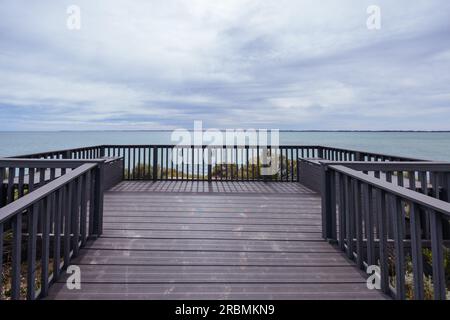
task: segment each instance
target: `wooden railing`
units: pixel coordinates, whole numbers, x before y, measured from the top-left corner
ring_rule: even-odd
[[[35,159],[96,159],[104,157],[103,150],[104,150],[103,146],[99,145],[98,146],[94,146],[79,148],[59,150],[55,151],[51,151],[40,153],[27,154],[25,155],[14,156],[14,158]]]
[[[85,163],[95,163],[99,164],[109,162],[102,159],[77,160],[67,159],[56,160],[52,159],[33,159],[11,158],[0,158],[0,207],[10,203],[15,200],[50,182]],[[116,161],[121,159],[111,159]]]
[[[185,146],[173,145],[100,145],[90,147],[55,151],[18,156],[17,158],[75,159],[95,159],[105,157],[123,157],[123,180],[163,180],[228,181],[299,181],[298,158],[312,158],[336,161],[421,161],[416,159],[361,151],[312,145],[274,146],[214,146],[204,145],[200,146],[192,145]],[[263,174],[264,167],[270,167],[275,170],[273,174]],[[265,150],[268,155],[263,162],[263,154]],[[270,166],[271,162],[275,166]]]
[[[91,161],[57,160],[9,159],[0,159],[0,176],[7,177],[6,188],[4,183],[0,184],[2,192],[3,205],[0,209],[0,299],[33,299],[46,296],[50,284],[58,279],[62,270],[68,266],[72,257],[77,256],[80,247],[84,245],[89,237],[98,237],[102,232],[103,198],[103,160]]]
[[[292,182],[298,180],[298,157],[318,157],[318,148],[309,146],[282,146],[278,147],[268,146],[267,148],[256,146],[199,146],[149,145],[115,146],[103,146],[105,156],[119,156],[124,158],[124,180],[154,180],[237,181],[258,181],[263,180]],[[266,162],[263,157],[265,151],[267,155]],[[274,172],[265,168],[269,167],[274,168]],[[266,169],[270,173],[263,173]]]
[[[113,185],[121,180],[230,181],[273,181],[300,182],[307,178],[322,196],[323,237],[337,243],[362,270],[371,265],[379,265],[381,273],[381,290],[403,300],[412,294],[417,300],[427,297],[426,283],[431,282],[422,275],[431,276],[433,298],[444,299],[446,294],[446,277],[444,266],[445,241],[450,238],[450,164],[360,151],[318,146],[213,146],[137,145],[102,145],[90,147],[39,153],[0,160],[0,268],[7,269],[11,285],[9,290],[0,287],[0,296],[16,299],[25,296],[30,299],[45,296],[50,283],[56,280],[89,236],[96,237],[102,233],[102,209],[104,184]],[[20,282],[21,275],[26,275],[26,285]],[[1,242],[6,239],[12,239],[8,246]],[[38,270],[40,283],[37,291],[37,274]],[[9,253],[2,252],[5,248],[11,248]],[[412,273],[412,284],[407,281]],[[105,175],[105,167],[111,170]]]
[[[433,299],[445,299],[449,274],[445,275],[444,253],[448,252],[444,240],[449,238],[450,205],[449,201],[450,179],[450,163],[415,162],[380,163],[358,162],[336,163],[324,161],[323,166],[322,197],[323,237],[336,242],[362,270],[372,265],[379,265],[380,271],[381,289],[399,299],[412,298],[418,299],[431,298],[426,292],[432,282]],[[425,248],[431,248],[431,252],[423,253]]]
[[[318,149],[319,158],[326,160],[337,161],[426,161],[416,158],[404,157],[392,155],[377,153],[355,150],[338,148],[323,146],[319,146]]]

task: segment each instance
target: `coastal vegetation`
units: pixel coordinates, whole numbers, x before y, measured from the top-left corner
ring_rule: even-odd
[[[272,159],[272,163],[276,164],[272,171],[271,175],[263,174],[264,168],[269,168],[269,165],[265,165],[257,159],[249,159],[248,165],[240,163],[216,163],[211,166],[211,180],[235,180],[239,179],[248,180],[262,179],[267,181],[274,180],[291,180],[291,175],[297,173],[297,162],[280,155],[277,159]],[[199,164],[194,164],[194,167],[188,164],[168,166],[170,167],[157,165],[155,171],[153,165],[147,165],[137,164],[125,173],[125,179],[140,180],[152,180],[156,173],[156,179],[183,179],[204,180],[208,179],[207,165],[203,166]]]

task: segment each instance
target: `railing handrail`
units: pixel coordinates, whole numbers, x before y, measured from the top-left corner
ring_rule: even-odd
[[[69,152],[80,151],[98,148],[102,148],[102,145],[93,145],[95,146],[80,147],[64,149],[57,150],[53,150],[41,152],[34,153],[21,155],[11,156],[11,158],[31,158],[39,156],[45,154],[55,154]]]
[[[197,145],[193,144],[187,145],[165,144],[105,144],[101,145],[98,145],[68,149],[56,150],[44,152],[36,153],[14,156],[15,157],[25,158],[30,157],[36,157],[41,155],[54,154],[69,152],[74,152],[87,150],[92,149],[100,148],[125,147],[159,147],[157,148],[169,147],[190,148],[195,146],[205,148],[210,147],[215,148],[222,147],[233,147],[236,145]],[[313,145],[303,144],[294,145],[290,144],[285,145],[281,144],[276,147],[289,148],[297,148],[302,147],[307,148],[326,149],[334,151],[344,152],[355,153],[363,154],[371,156],[392,158],[414,161],[426,161],[426,160],[394,155],[363,151],[362,150],[348,149],[323,145],[311,144]],[[242,145],[240,146],[236,146],[241,148],[249,145]],[[258,145],[250,145],[250,146],[258,147]]]
[[[327,146],[319,146],[317,147],[325,148],[331,150],[345,152],[358,153],[363,154],[380,157],[394,158],[407,160],[414,161],[427,161],[427,160],[402,156],[388,154],[366,151],[351,149]]]
[[[412,171],[418,171],[441,172],[450,172],[450,162],[421,161],[419,162],[355,162],[326,161],[322,160],[318,160],[317,162],[326,166],[335,165],[341,165],[357,171],[405,171],[403,172]],[[305,158],[304,161],[308,161]]]
[[[65,185],[69,183],[90,170],[96,167],[99,163],[86,163],[67,173],[43,186],[29,193],[5,206],[0,209],[0,223],[2,223],[14,216],[16,214],[22,211],[46,197],[60,188]]]
[[[285,145],[279,144],[281,145],[275,144],[271,145],[251,144],[238,145],[234,144],[229,145],[225,144],[210,145],[208,144],[190,144],[186,145],[172,144],[128,144],[124,145],[118,144],[113,144],[109,145],[102,145],[101,147],[109,148],[130,147],[137,147],[135,148],[142,147],[140,148],[149,147],[153,147],[164,148],[171,147],[186,148],[197,147],[208,148],[208,147],[212,148],[235,147],[241,148],[246,147],[258,147],[262,148],[266,147],[269,148],[274,147],[289,148],[302,148],[300,147],[309,148],[316,148],[321,147],[316,145],[303,145],[305,144],[297,145]]]
[[[375,178],[368,175],[341,165],[330,165],[329,167],[336,171],[344,174],[351,177],[368,184],[372,186],[410,201],[428,208],[439,212],[443,214],[448,218],[450,218],[450,203],[428,196],[422,193],[416,192],[412,190],[396,185],[392,183]]]
[[[31,166],[35,168],[43,167],[48,168],[72,168],[88,163],[102,163],[106,160],[102,158],[96,159],[41,159],[7,158],[0,158],[0,167],[8,167],[23,168],[27,168]],[[113,157],[118,159],[121,157]]]

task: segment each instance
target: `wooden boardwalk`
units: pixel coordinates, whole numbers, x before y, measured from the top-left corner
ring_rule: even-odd
[[[121,183],[105,194],[104,213],[104,233],[101,238],[89,243],[72,263],[81,267],[82,290],[67,290],[64,277],[51,287],[48,299],[386,299],[381,293],[367,289],[364,276],[342,253],[321,238],[320,197],[298,183],[223,182],[127,182]]]

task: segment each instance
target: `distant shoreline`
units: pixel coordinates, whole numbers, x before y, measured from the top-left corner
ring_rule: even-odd
[[[450,133],[450,130],[279,130],[279,132],[296,132],[315,133],[313,132],[321,133],[325,133],[329,132],[334,133],[338,132],[347,133],[412,133]],[[83,132],[171,132],[178,129],[160,129],[162,130],[154,129],[148,129],[144,130],[66,130],[44,131],[40,130],[32,131],[4,131],[0,130],[0,133],[45,133],[68,132],[72,132],[76,133]],[[216,129],[213,128],[209,129],[201,130],[204,132],[208,130],[217,130],[221,131],[232,130],[250,130],[248,129]],[[268,129],[263,128],[255,130],[277,130],[275,129]],[[195,130],[193,130],[186,130],[191,132]]]

